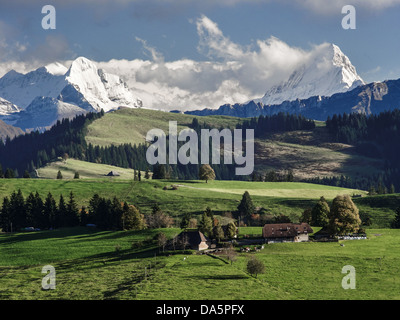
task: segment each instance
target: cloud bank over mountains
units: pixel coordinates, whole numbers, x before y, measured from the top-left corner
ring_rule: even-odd
[[[110,73],[119,75],[143,102],[144,107],[168,110],[178,109],[191,110],[206,108],[216,108],[224,104],[243,103],[249,100],[262,97],[268,90],[290,77],[294,70],[313,61],[331,44],[325,43],[312,45],[306,50],[292,46],[273,36],[263,40],[257,40],[253,44],[244,46],[234,42],[224,34],[217,24],[206,16],[202,15],[194,22],[199,40],[197,49],[204,56],[203,60],[182,59],[174,61],[165,61],[163,54],[153,47],[144,39],[136,37],[136,41],[140,42],[147,53],[148,60],[137,59],[133,60],[114,60],[97,62],[98,67],[104,69]],[[15,62],[0,64],[0,76],[12,69],[21,72],[30,71],[40,66],[40,61],[29,63],[23,62],[19,63]],[[316,67],[322,70],[329,61],[320,61],[320,65]],[[316,5],[321,1],[305,1],[310,5]],[[72,61],[58,61],[69,67]]]
[[[293,47],[275,37],[270,37],[264,40],[257,40],[254,45],[243,46],[235,43],[225,36],[216,23],[203,15],[196,20],[197,33],[199,38],[198,49],[206,58],[202,61],[184,59],[173,61],[164,61],[163,55],[141,38],[136,40],[143,42],[143,46],[148,52],[149,60],[112,60],[105,62],[98,62],[99,67],[121,76],[143,101],[144,106],[163,109],[199,109],[207,107],[214,108],[226,103],[244,102],[264,95],[267,90],[287,79],[295,69],[311,61],[331,44],[325,43],[311,46],[309,50]]]

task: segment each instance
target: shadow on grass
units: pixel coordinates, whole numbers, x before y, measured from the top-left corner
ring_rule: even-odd
[[[235,280],[248,279],[248,276],[244,275],[193,275],[186,278],[205,280]]]
[[[96,269],[105,267],[113,264],[116,262],[121,262],[129,260],[136,260],[139,264],[141,259],[151,258],[160,259],[160,255],[155,257],[155,254],[159,252],[157,248],[149,248],[142,251],[133,251],[132,249],[128,249],[117,251],[114,250],[109,252],[92,255],[74,259],[56,262],[58,268],[68,270],[76,268],[80,270],[89,269]],[[148,260],[144,260],[143,263],[148,263]]]
[[[73,228],[63,228],[51,230],[36,231],[28,232],[22,232],[4,233],[0,235],[0,244],[11,244],[21,242],[40,240],[46,240],[64,238],[68,238],[70,237],[76,239],[79,237],[92,237],[94,233],[100,232],[100,231],[85,227],[75,227]]]
[[[155,229],[149,229],[137,231],[113,231],[101,230],[96,228],[86,227],[74,227],[70,228],[64,228],[49,230],[26,232],[4,233],[0,235],[0,245],[11,244],[22,242],[41,240],[62,239],[67,239],[83,241],[88,241],[115,240],[124,238],[135,237],[141,239],[136,239],[136,241],[140,241],[151,240],[161,230]],[[171,228],[171,233],[178,233],[180,229],[176,229]]]
[[[191,184],[203,184],[207,183],[203,180],[175,180],[171,179],[173,180],[162,180],[160,181],[171,183],[184,184],[182,183]]]

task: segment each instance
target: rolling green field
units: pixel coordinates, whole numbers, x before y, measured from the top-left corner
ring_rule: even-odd
[[[191,251],[161,253],[154,239],[161,230],[170,238],[181,231],[176,228],[135,231],[102,231],[85,227],[13,234],[0,233],[0,299],[140,299],[201,299],[360,299],[399,299],[400,240],[400,230],[385,229],[394,217],[394,210],[400,203],[400,195],[370,196],[354,199],[362,214],[366,212],[370,215],[373,225],[367,228],[368,240],[344,241],[342,246],[337,243],[288,243],[267,245],[261,252],[255,253],[238,253],[238,259],[231,265],[221,256],[198,255]],[[50,190],[55,197],[73,191],[80,205],[87,205],[91,196],[95,193],[108,198],[115,196],[137,206],[144,213],[149,213],[155,201],[162,209],[178,220],[186,211],[198,216],[209,206],[216,215],[235,210],[244,191],[249,191],[255,206],[273,215],[284,214],[296,221],[304,209],[314,205],[322,194],[330,201],[339,193],[362,194],[366,192],[312,184],[223,181],[196,181],[146,180],[139,182],[113,178],[92,178],[83,174],[83,179],[0,179],[0,197],[7,196],[15,190],[21,189],[24,195],[37,191],[44,197]],[[346,265],[355,266],[357,274],[357,290],[344,290],[341,286],[342,275],[341,268]],[[41,290],[42,267],[49,264],[56,268],[57,290]],[[266,265],[266,273],[255,278],[246,273],[246,262],[252,254],[257,255]],[[261,235],[261,227],[240,227],[240,235]],[[89,172],[93,172],[92,164],[83,164]],[[67,163],[79,165],[70,159]]]
[[[287,214],[295,223],[306,208],[313,206],[322,195],[330,202],[337,194],[365,194],[364,191],[304,183],[280,183],[233,181],[210,181],[206,183],[202,181],[154,180],[145,180],[140,182],[129,180],[125,180],[121,177],[95,179],[65,179],[61,180],[51,179],[0,179],[0,200],[20,188],[25,198],[32,192],[38,192],[44,199],[50,191],[57,200],[62,193],[66,197],[72,190],[77,201],[80,206],[88,206],[90,198],[96,193],[102,197],[111,198],[115,196],[119,199],[135,205],[145,214],[151,212],[153,206],[156,202],[163,211],[178,219],[188,212],[198,216],[209,206],[215,214],[221,215],[227,212],[235,212],[245,190],[249,192],[257,209],[262,210],[271,215]],[[390,195],[356,198],[354,200],[360,210],[361,215],[368,214],[372,222],[371,228],[378,228],[389,227],[394,217],[394,211],[400,204],[400,195]],[[172,190],[172,186],[177,186],[176,190]]]
[[[114,144],[116,145],[125,143],[138,144],[144,142],[147,132],[152,129],[157,128],[163,130],[167,135],[169,130],[169,121],[177,121],[178,131],[188,127],[192,122],[193,118],[198,118],[200,123],[205,122],[213,127],[234,128],[238,122],[244,121],[243,119],[232,117],[222,116],[204,117],[181,114],[145,109],[135,109],[125,108],[117,111],[108,113],[103,117],[95,121],[89,125],[86,137],[87,142],[96,145],[104,146]]]
[[[301,183],[275,182],[256,182],[234,181],[210,181],[208,184],[203,181],[172,181],[174,185],[181,187],[190,193],[190,191],[199,190],[203,192],[207,191],[220,193],[241,195],[247,190],[251,190],[251,194],[255,196],[283,198],[301,198],[314,199],[323,196],[328,199],[332,199],[339,194],[360,194],[367,195],[365,191],[313,184]],[[51,162],[46,166],[37,170],[41,179],[53,179],[57,176],[57,172],[60,170],[64,179],[72,180],[76,171],[80,173],[80,179],[89,179],[93,181],[100,179],[99,181],[124,181],[128,182],[133,180],[133,170],[109,165],[99,164],[72,159],[68,159],[66,162],[62,161]],[[117,171],[121,175],[116,177],[106,177],[105,175],[112,170]],[[154,180],[151,182],[156,184],[158,183]]]
[[[63,179],[73,179],[75,172],[78,172],[80,179],[88,179],[129,180],[133,180],[134,176],[134,172],[133,169],[122,168],[110,165],[92,163],[78,160],[74,159],[68,159],[66,162],[60,161],[51,162],[45,166],[37,170],[40,178],[51,179],[56,179],[58,171],[61,171]],[[105,176],[111,171],[117,171],[121,176],[109,177]]]
[[[342,241],[343,247],[336,243],[292,243],[270,244],[258,253],[238,253],[238,259],[231,265],[226,262],[224,256],[215,257],[187,252],[170,252],[162,254],[151,239],[161,230],[148,230],[133,232],[105,232],[84,228],[74,228],[60,230],[13,234],[0,234],[1,253],[0,260],[0,299],[83,299],[87,300],[118,299],[160,300],[179,299],[203,300],[208,299],[222,300],[243,299],[259,300],[270,299],[334,299],[400,299],[400,255],[400,230],[378,229],[368,230],[368,240]],[[54,266],[56,273],[56,290],[41,290],[42,267],[48,264]],[[251,255],[256,255],[266,265],[266,272],[255,278],[246,273],[246,263]],[[343,276],[341,272],[344,265],[353,265],[356,271],[356,289],[344,290],[341,286]],[[179,229],[161,229],[171,238]],[[142,243],[141,247],[132,248],[132,243]],[[116,252],[116,245],[121,249]]]

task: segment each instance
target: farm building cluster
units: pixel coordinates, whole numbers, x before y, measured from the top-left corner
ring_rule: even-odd
[[[262,236],[263,237],[258,240],[264,243],[291,242],[300,242],[309,241],[309,234],[313,232],[312,228],[306,223],[297,224],[291,223],[281,223],[279,224],[267,224],[263,227]],[[206,250],[212,247],[211,241],[201,232],[196,230],[197,231],[185,231],[176,236],[174,240],[175,243],[180,244],[184,243],[185,247],[194,250],[201,251]],[[236,241],[240,244],[240,240]]]

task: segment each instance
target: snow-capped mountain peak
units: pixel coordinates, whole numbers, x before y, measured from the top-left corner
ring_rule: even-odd
[[[18,107],[10,102],[0,97],[0,115],[8,115],[12,113],[18,112],[20,111]]]
[[[26,74],[22,74],[12,70],[5,75],[0,80],[0,96],[10,102],[22,109],[27,108],[32,101],[37,97],[45,97],[56,98],[67,103],[75,105],[88,111],[99,111],[103,109],[108,112],[121,106],[132,107],[141,107],[141,100],[133,94],[125,83],[118,76],[110,74],[103,70],[98,69],[96,63],[84,57],[79,57],[72,62],[69,68],[57,62],[39,68]]]
[[[120,77],[108,73],[104,70],[98,69],[96,63],[84,57],[79,57],[72,62],[69,68],[58,62],[52,63],[25,74],[19,73],[13,70],[10,71],[0,79],[0,115],[14,114],[12,118],[16,119],[18,113],[25,110],[29,112],[22,112],[20,117],[24,116],[24,127],[29,125],[27,115],[31,115],[35,112],[54,113],[56,108],[58,113],[66,115],[77,114],[83,111],[98,111],[102,109],[107,112],[121,106],[130,107],[142,107],[141,100],[134,95]],[[53,115],[43,119],[56,119]]]
[[[14,125],[25,130],[42,130],[51,127],[57,120],[61,120],[65,118],[71,119],[77,115],[86,113],[86,110],[83,109],[71,104],[66,103],[57,99],[48,97],[36,97],[26,109],[20,112],[19,117]]]
[[[63,76],[54,75],[45,67],[41,67],[33,71],[23,74],[16,72],[12,70],[5,75],[0,80],[0,97],[5,99],[16,105],[21,109],[25,109],[36,96],[45,96],[55,98],[66,84]]]
[[[65,74],[68,70],[69,69],[62,64],[58,62],[54,62],[45,66],[45,68],[47,71],[49,73],[53,75],[65,75]]]
[[[336,93],[345,92],[358,86],[365,84],[361,77],[357,74],[356,69],[351,63],[349,59],[340,49],[337,45],[331,44],[323,44],[309,56],[306,62],[297,68],[290,76],[287,80],[269,89],[261,99],[255,99],[254,102],[261,102],[265,105],[279,104],[285,101],[292,101],[298,99],[305,99],[314,96],[330,96]]]
[[[109,74],[103,70],[99,70],[95,63],[84,57],[80,57],[73,61],[65,76],[66,81],[79,91],[87,102],[91,105],[94,110],[99,111],[102,109],[105,111],[115,109],[121,106],[134,107],[141,107],[141,100],[134,96],[125,83],[116,75]],[[78,106],[83,107],[82,105],[77,104]],[[72,101],[67,101],[71,103]]]

